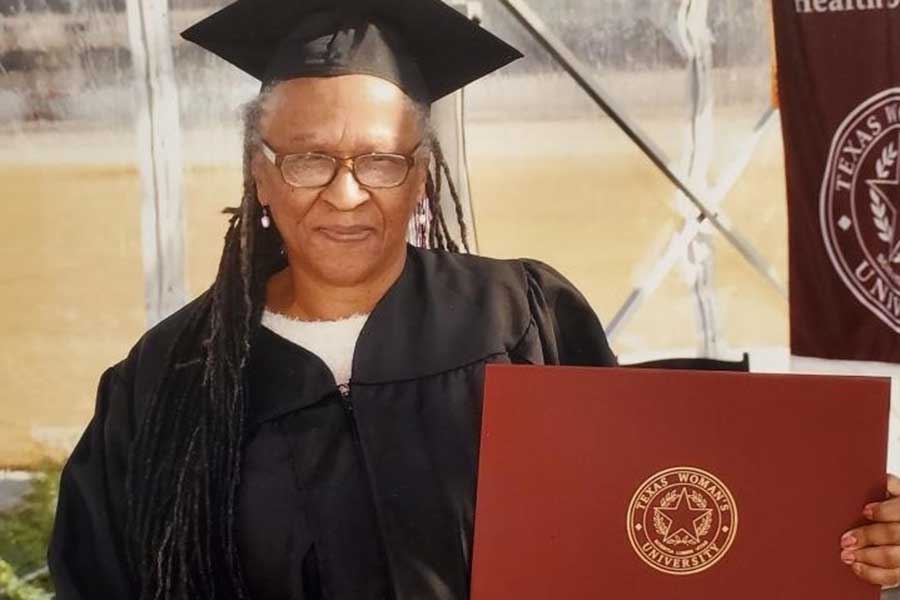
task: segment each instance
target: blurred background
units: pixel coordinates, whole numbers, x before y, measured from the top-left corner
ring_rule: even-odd
[[[788,360],[788,306],[780,287],[786,283],[787,239],[783,157],[777,111],[772,111],[772,22],[767,0],[533,0],[525,5],[589,82],[665,164],[736,231],[756,258],[755,265],[707,225],[696,226],[696,209],[502,1],[486,0],[461,6],[528,57],[466,89],[455,116],[465,125],[456,154],[467,174],[478,253],[498,257],[534,257],[554,265],[583,291],[606,325],[621,363],[675,356],[705,356],[733,360],[750,351],[753,369],[777,369]],[[143,332],[171,308],[203,291],[214,278],[226,224],[221,208],[238,204],[241,190],[240,105],[253,97],[259,85],[236,69],[180,39],[179,31],[225,4],[217,0],[171,0],[168,4],[127,0],[0,0],[0,333],[0,590],[14,598],[9,582],[36,593],[47,589],[42,546],[52,507],[56,471],[91,416],[98,377],[104,368],[120,360]]]

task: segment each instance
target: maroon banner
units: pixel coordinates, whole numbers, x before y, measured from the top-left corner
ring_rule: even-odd
[[[779,93],[785,147],[789,221],[791,349],[795,355],[842,359],[900,362],[900,174],[900,0],[773,0]]]

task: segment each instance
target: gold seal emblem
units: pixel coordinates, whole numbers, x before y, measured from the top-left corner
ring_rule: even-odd
[[[686,575],[703,571],[717,562],[730,548],[737,532],[738,514],[734,497],[722,481],[710,473],[696,467],[680,466],[666,469],[653,475],[642,483],[630,502],[627,518],[627,528],[629,539],[637,555],[650,566],[664,573],[675,575]]]

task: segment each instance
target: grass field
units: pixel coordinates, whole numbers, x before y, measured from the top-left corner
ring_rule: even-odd
[[[65,454],[92,413],[97,382],[103,369],[122,358],[145,328],[139,218],[139,183],[128,136],[76,130],[51,134],[19,133],[0,144],[0,185],[4,201],[0,210],[0,337],[0,466],[28,466],[47,454]],[[680,216],[672,209],[674,190],[607,120],[474,125],[469,128],[469,151],[476,222],[481,254],[502,257],[532,256],[552,264],[577,284],[605,322],[614,314],[641,273],[653,262],[647,258],[680,226]],[[225,222],[218,209],[236,202],[240,182],[236,144],[230,149],[217,142],[216,151],[230,160],[189,163],[185,172],[188,286],[193,295],[209,284],[217,265]],[[725,345],[734,348],[786,345],[787,339],[787,303],[743,263],[734,251],[717,242],[716,283]],[[777,268],[783,280],[786,275],[786,234],[782,148],[777,127],[772,129],[724,205],[729,217]],[[682,272],[676,269],[612,344],[622,356],[654,350],[690,351],[696,344],[692,296]],[[678,149],[683,127],[665,120],[649,123],[667,148]],[[187,159],[203,156],[204,134],[185,142]],[[746,133],[749,121],[726,122],[736,135]]]

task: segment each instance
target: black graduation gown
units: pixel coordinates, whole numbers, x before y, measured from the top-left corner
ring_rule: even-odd
[[[248,370],[249,402],[237,515],[238,545],[247,584],[254,600],[375,600],[461,600],[468,597],[484,370],[487,363],[614,365],[615,360],[596,315],[578,291],[556,271],[534,260],[503,261],[409,247],[405,270],[371,313],[357,341],[350,387],[341,390],[320,358],[262,326],[254,332]],[[121,535],[124,521],[124,480],[127,451],[143,403],[160,373],[163,351],[190,310],[190,304],[147,332],[123,361],[109,368],[101,377],[94,416],[63,471],[57,515],[48,560],[59,600],[133,598],[125,570]]]

